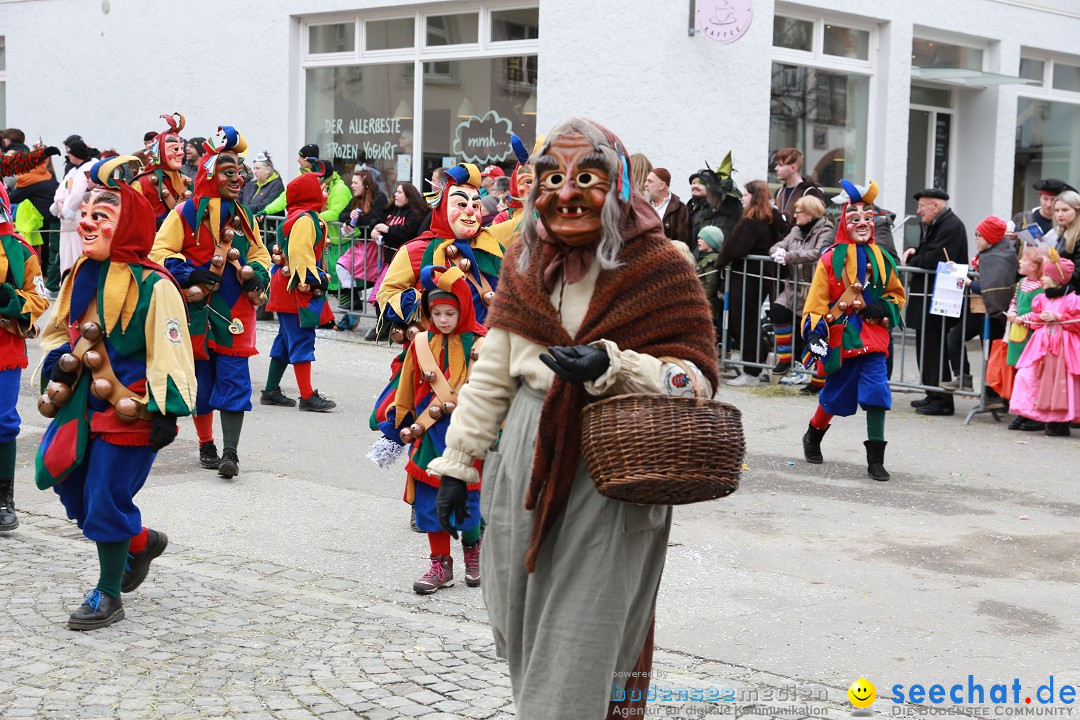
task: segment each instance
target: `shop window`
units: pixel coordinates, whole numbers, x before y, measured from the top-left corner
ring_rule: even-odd
[[[1021,58],[1019,72],[1019,77],[1026,79],[1038,81],[1040,86],[1044,83],[1045,73],[1045,61],[1031,58]]]
[[[528,114],[526,106],[535,87],[536,56],[520,57],[474,59],[449,62],[449,73],[459,80],[455,86],[433,80],[425,73],[423,92],[423,173],[426,178],[434,168],[450,163],[470,162],[480,166],[499,165],[509,174],[516,162],[510,144],[510,133],[518,134],[530,147],[536,134],[535,116]]]
[[[1018,101],[1015,160],[1014,189],[1014,211],[1031,208],[1038,204],[1037,194],[1032,187],[1034,182],[1047,177],[1060,178],[1073,184],[1080,178],[1080,156],[1076,153],[1080,144],[1080,106],[1069,103],[1033,99],[1021,97]]]
[[[529,9],[499,10],[491,12],[491,42],[530,40],[537,40],[539,35],[539,8],[527,8]]]
[[[915,38],[913,42],[912,59],[911,66],[921,68],[959,68],[975,70],[983,70],[983,53],[981,49],[959,46],[931,40]]]
[[[393,184],[399,180],[411,181],[413,126],[411,107],[413,99],[412,63],[393,63],[375,65],[309,68],[306,75],[306,126],[305,141],[318,143],[322,158],[332,158],[335,170],[346,176],[356,165],[365,162],[378,171],[383,189],[393,193]]]
[[[797,147],[805,156],[803,175],[814,179],[830,190],[837,188],[841,177],[864,178],[866,174],[866,147],[869,100],[869,77],[837,71],[777,63],[773,63],[770,116],[770,148]],[[770,181],[777,181],[770,171]]]
[[[824,24],[823,51],[825,55],[863,60],[869,60],[870,33],[868,31],[829,24]]]
[[[814,22],[807,20],[777,15],[774,20],[773,39],[773,45],[778,47],[809,52],[813,50],[813,40]]]
[[[910,103],[913,105],[920,105],[947,109],[952,107],[952,92],[946,89],[926,87],[912,84],[910,94]]]
[[[309,41],[308,50],[309,54],[321,54],[355,52],[355,22],[347,23],[316,25],[309,26]]]
[[[466,14],[426,16],[426,43],[427,47],[440,46],[465,45],[477,44],[478,40],[479,13],[468,13]]]
[[[0,128],[5,128],[6,126],[6,46],[4,37],[0,37]]]
[[[414,44],[415,30],[415,17],[384,20],[365,21],[365,50],[374,51],[412,48]]]
[[[1062,90],[1070,92],[1080,92],[1080,66],[1062,63],[1063,62],[1054,62],[1053,66],[1052,81],[1052,87],[1056,90]]]

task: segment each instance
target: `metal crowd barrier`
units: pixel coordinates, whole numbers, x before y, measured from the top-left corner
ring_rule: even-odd
[[[989,316],[970,313],[970,286],[964,290],[963,309],[959,318],[943,318],[926,314],[933,290],[935,272],[898,265],[897,270],[909,299],[904,311],[905,329],[892,328],[890,387],[898,390],[930,392],[977,399],[978,403],[965,417],[964,424],[968,424],[976,414],[990,412],[996,421],[1006,411],[1000,399],[990,396],[985,382],[991,342],[991,325]],[[722,368],[756,368],[769,373],[772,366],[768,362],[770,352],[776,353],[775,335],[766,328],[767,310],[786,280],[789,268],[796,270],[796,284],[801,289],[808,289],[816,263],[790,266],[777,264],[769,256],[751,255],[723,268],[721,334],[718,342]],[[952,367],[947,346],[948,330],[958,324],[963,338],[968,338],[969,323],[981,323],[977,333],[981,340],[981,361],[977,366],[969,361],[966,341],[961,344],[961,371],[972,378],[973,390],[965,390],[961,381],[955,390],[922,383],[920,373],[924,359],[937,360],[939,368]],[[802,307],[793,308],[793,363],[800,360]],[[931,322],[940,322],[946,326],[934,347],[926,347],[926,327]],[[914,275],[925,275],[925,291],[913,293],[911,287]],[[922,304],[923,311],[916,314],[909,311],[913,298]],[[739,358],[732,356],[737,346]]]

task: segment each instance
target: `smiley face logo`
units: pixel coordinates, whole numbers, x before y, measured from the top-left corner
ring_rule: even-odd
[[[850,703],[857,708],[863,709],[868,707],[873,704],[876,699],[876,690],[875,686],[864,678],[860,678],[849,687],[847,695]]]

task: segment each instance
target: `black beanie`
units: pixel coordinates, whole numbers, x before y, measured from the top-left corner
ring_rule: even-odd
[[[302,157],[320,157],[319,148],[317,144],[312,143],[304,145],[300,150],[298,154]]]
[[[91,154],[89,149],[83,140],[78,139],[66,144],[71,155],[82,161],[90,160]]]

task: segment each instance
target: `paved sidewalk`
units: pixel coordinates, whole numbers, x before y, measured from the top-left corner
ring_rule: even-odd
[[[83,591],[92,584],[94,549],[69,522],[23,512],[21,529],[4,539],[0,585],[0,718],[278,718],[289,720],[320,718],[512,718],[513,706],[505,664],[496,658],[484,610],[442,605],[438,613],[425,609],[430,600],[389,589],[382,595],[371,594],[370,583],[225,555],[209,554],[174,545],[153,565],[150,577],[137,592],[124,596],[127,618],[109,629],[88,633],[69,632],[63,624]],[[655,692],[706,698],[738,693],[736,702],[657,702],[649,705],[649,716],[691,718],[740,713],[789,718],[847,712],[837,703],[820,698],[843,696],[843,690],[802,683],[797,689],[784,678],[661,650],[656,659]],[[447,593],[467,594],[480,604],[480,591],[459,584]]]

